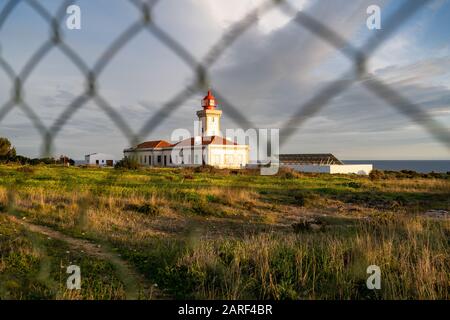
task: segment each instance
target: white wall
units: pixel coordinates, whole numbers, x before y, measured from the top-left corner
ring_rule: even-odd
[[[145,166],[164,166],[164,156],[167,157],[166,167],[193,167],[202,165],[203,163],[221,168],[242,168],[247,165],[249,155],[248,146],[244,145],[233,146],[223,145],[208,145],[193,151],[194,147],[189,147],[175,148],[175,151],[171,148],[153,150],[149,149],[147,150],[143,149],[129,152],[124,152],[124,155],[128,157],[132,157],[142,165]],[[157,162],[159,156],[161,156],[161,162]],[[181,157],[180,153],[181,148],[183,151]],[[149,157],[152,157],[152,162],[149,161]],[[169,161],[172,155],[172,163]]]
[[[223,168],[242,168],[246,166],[249,160],[249,150],[248,146],[244,145],[231,146],[225,145],[209,145],[208,164],[216,167]]]
[[[285,164],[281,164],[282,167],[288,167],[293,169],[297,171],[306,172],[326,173],[335,174],[351,174],[368,175],[373,169],[373,164],[342,165],[303,165]]]
[[[117,162],[114,156],[112,155],[101,153],[94,153],[96,154],[86,155],[85,158],[86,164],[95,165],[97,164],[97,159],[98,161],[98,165],[102,166],[106,166],[107,164],[107,160],[111,160],[113,161],[113,165]]]
[[[201,123],[202,135],[205,136],[209,136],[220,135],[220,119],[222,114],[222,110],[201,110],[196,113]]]
[[[170,166],[170,157],[171,153],[170,150],[162,149],[151,150],[151,149],[146,150],[144,149],[128,152],[124,152],[125,157],[134,158],[140,165],[145,166],[164,166],[164,157],[166,157],[166,166]]]
[[[331,165],[330,168],[330,173],[335,174],[337,174],[342,173],[340,174],[352,173],[362,175],[368,175],[373,169],[373,165],[371,164],[359,164],[355,165]]]

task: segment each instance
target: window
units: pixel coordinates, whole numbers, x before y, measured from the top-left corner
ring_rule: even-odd
[[[195,161],[194,159],[195,163],[195,164],[199,164],[199,160],[198,155],[195,155]]]
[[[157,163],[161,163],[161,159],[162,159],[161,155],[158,155],[157,158]]]

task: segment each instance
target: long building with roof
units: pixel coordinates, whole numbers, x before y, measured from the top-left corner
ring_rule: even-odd
[[[220,168],[243,168],[249,163],[249,146],[236,143],[220,136],[220,119],[222,115],[222,111],[217,108],[216,100],[209,89],[207,94],[202,100],[202,110],[197,111],[197,116],[201,126],[201,135],[189,138],[173,143],[163,140],[146,141],[135,146],[124,150],[124,154],[126,158],[133,158],[143,166],[172,167],[179,167],[209,165]]]

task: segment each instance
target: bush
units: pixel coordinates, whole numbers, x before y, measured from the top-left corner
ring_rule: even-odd
[[[299,206],[305,206],[306,202],[305,195],[303,193],[299,193],[294,195],[294,203]]]
[[[128,158],[124,158],[116,163],[114,167],[116,169],[122,169],[135,170],[139,168],[140,166],[138,162],[136,160]]]
[[[230,174],[230,170],[228,169],[222,169],[209,165],[204,165],[196,167],[193,170],[193,172],[198,173],[207,173],[213,175],[221,175],[226,176]],[[241,171],[239,170],[233,170],[236,171]]]
[[[371,181],[383,179],[385,178],[385,176],[384,172],[376,169],[375,169],[370,172],[369,177]]]
[[[374,176],[373,180],[378,178],[381,179],[410,179],[423,178],[430,179],[428,178],[437,179],[445,179],[449,177],[444,173],[438,173],[433,171],[429,173],[421,173],[411,170],[392,171],[388,170],[378,171],[380,170],[373,170],[369,177]]]
[[[29,164],[33,164],[29,158],[23,156],[17,155],[13,157],[10,157],[8,160],[8,162],[13,162],[18,163],[24,165]]]
[[[310,231],[323,231],[325,228],[327,224],[324,220],[317,218],[312,218],[308,219],[304,218],[298,222],[291,225],[295,233],[300,233]]]
[[[190,204],[190,208],[191,212],[197,215],[204,216],[213,216],[218,214],[217,210],[212,204],[215,199],[210,196],[205,197],[195,192],[186,191],[181,193],[182,199]]]
[[[35,169],[29,166],[23,166],[16,169],[18,170],[16,171],[20,172],[27,173],[31,174],[35,172]]]
[[[218,214],[217,210],[210,205],[204,201],[199,201],[201,202],[195,202],[192,206],[192,212],[197,215],[204,216],[214,216]]]
[[[352,181],[353,182],[350,182],[346,185],[351,188],[357,189],[361,188],[362,184],[361,186],[361,183],[356,182]]]
[[[207,165],[201,165],[203,166],[199,166],[195,167],[193,171],[196,173],[215,173],[215,169],[216,170],[213,166]]]
[[[46,158],[35,159],[35,162],[38,164],[42,163],[45,164],[55,164],[56,160],[53,158],[48,157]]]
[[[284,167],[285,168],[281,167],[278,172],[277,175],[285,179],[295,179],[301,177],[301,174],[293,169]]]
[[[129,204],[124,207],[125,210],[134,211],[145,215],[152,216],[159,216],[161,213],[161,208],[156,205],[154,205],[150,203],[146,203],[142,205]]]
[[[0,137],[0,157],[3,157],[7,159],[11,157],[15,157],[16,155],[16,151],[14,147],[12,147],[12,145],[10,141],[6,138]]]

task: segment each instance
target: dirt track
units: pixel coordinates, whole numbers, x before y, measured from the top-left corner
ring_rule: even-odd
[[[113,252],[104,246],[93,243],[87,240],[75,238],[67,235],[63,233],[44,226],[33,224],[24,220],[18,219],[17,217],[9,215],[10,220],[21,225],[32,232],[37,233],[65,242],[74,250],[82,251],[88,255],[109,261],[116,268],[118,276],[125,286],[126,294],[126,298],[129,300],[144,299],[157,299],[163,297],[142,275],[138,273],[125,261],[117,254]]]

